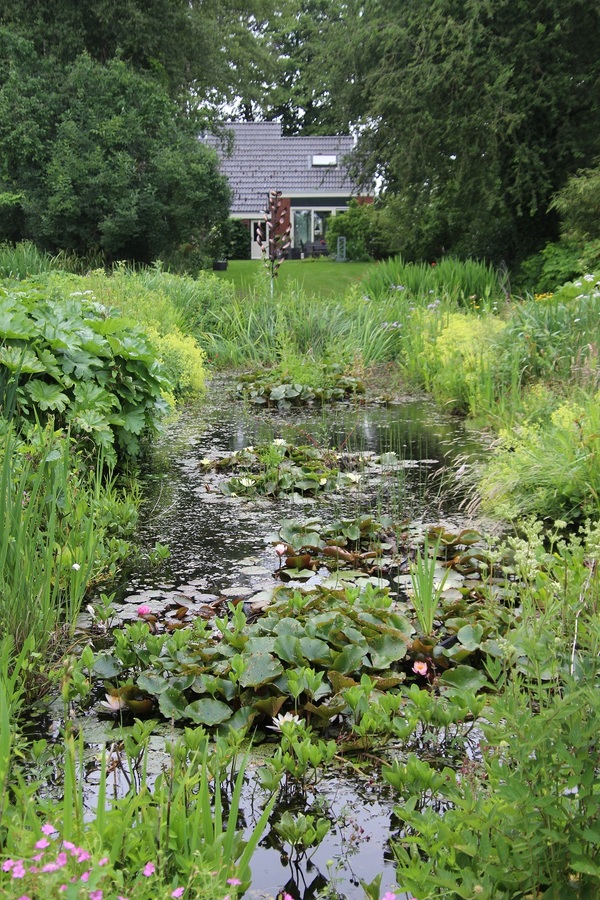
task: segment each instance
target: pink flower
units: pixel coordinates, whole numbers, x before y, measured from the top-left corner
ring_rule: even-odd
[[[26,875],[26,871],[22,860],[18,860],[14,865],[12,869],[12,878],[22,878]]]
[[[89,895],[89,900],[102,900],[103,896],[103,891],[101,890],[97,890],[95,891],[91,891]]]
[[[90,874],[90,870],[83,872],[80,877],[80,880],[84,882],[84,883],[88,881]]]
[[[393,893],[388,891],[382,898],[382,900],[396,900],[396,895]],[[426,668],[426,663],[422,663],[421,665],[425,665]],[[419,663],[414,664],[419,666]],[[422,674],[424,673],[419,673]]]
[[[240,879],[233,877],[228,879],[227,880],[227,884],[234,886],[241,885],[242,883]]]
[[[83,862],[88,860],[91,858],[89,852],[79,848],[77,851],[77,857],[76,857],[78,862]],[[65,861],[66,863],[66,856]]]
[[[171,897],[176,899],[182,897],[182,896],[184,892],[184,888],[183,887],[179,887],[172,891],[171,896]]]
[[[35,855],[31,858],[35,861],[40,861],[43,857],[43,853],[39,853]]]
[[[75,853],[79,852],[78,848],[76,848],[75,844],[69,841],[63,841],[63,848],[73,853]]]
[[[19,900],[31,900],[31,898],[27,895],[22,895],[22,896],[17,899]]]
[[[282,900],[293,900],[293,898],[288,893],[284,893],[283,896]]]
[[[412,668],[414,673],[424,676],[426,676],[428,672],[428,666],[426,662],[418,661],[414,663]],[[395,896],[389,892],[384,896],[383,900],[394,900]]]
[[[98,861],[98,865],[101,866],[103,866],[109,863],[109,858],[107,857],[103,857]]]
[[[15,861],[11,859],[6,859],[8,860],[5,860],[2,866],[2,871],[7,872],[15,865]]]
[[[42,827],[41,829],[42,833],[48,836],[52,834],[56,831],[55,827],[49,823],[45,823]]]
[[[50,844],[50,842],[44,837],[36,842],[35,847],[37,849],[43,849],[47,848]]]
[[[155,864],[149,861],[146,864],[142,872],[145,877],[151,877],[155,872]]]
[[[137,609],[137,613],[138,617],[142,617],[150,614],[151,610],[150,606],[146,604],[141,604]]]
[[[64,851],[60,853],[59,853],[56,860],[57,867],[62,868],[60,867],[64,867],[67,863],[67,856],[65,852]],[[89,859],[89,855],[88,853],[88,857]]]

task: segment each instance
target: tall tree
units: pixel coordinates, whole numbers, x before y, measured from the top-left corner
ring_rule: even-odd
[[[574,170],[589,163],[600,150],[600,55],[591,36],[600,33],[600,6],[580,0],[346,0],[343,19],[330,43],[327,58],[331,92],[340,122],[357,127],[362,171],[379,175],[395,209],[411,253],[425,255],[446,250],[495,258],[524,254],[555,235],[556,219],[547,209],[552,196]]]
[[[180,243],[196,243],[224,218],[228,207],[228,187],[217,171],[216,156],[196,139],[212,110],[239,95],[257,68],[255,48],[261,17],[273,0],[98,0],[90,4],[75,0],[0,0],[0,239],[31,238],[52,249],[64,247],[81,252],[101,250],[109,256],[148,260],[172,251]]]
[[[171,0],[98,0],[86,3],[78,0],[0,0],[0,24],[13,34],[29,39],[39,57],[51,56],[65,66],[85,51],[95,62],[104,63],[117,56],[139,71],[155,75],[168,85],[171,94],[186,95],[191,91],[203,99],[210,93],[216,98],[232,97],[244,83],[246,65],[250,65],[256,25],[270,8],[272,0]]]
[[[330,31],[339,23],[342,7],[340,0],[288,0],[288,4],[282,4],[269,21],[267,41],[276,68],[275,81],[269,88],[265,99],[264,114],[268,119],[281,118],[284,134],[335,134],[338,124],[332,112],[332,101],[324,59],[328,51]]]
[[[200,142],[193,122],[180,114],[180,108],[158,81],[135,72],[121,60],[110,60],[104,66],[84,54],[67,67],[39,59],[33,49],[22,44],[20,64],[13,58],[10,74],[0,86],[0,189],[13,198],[12,214],[0,226],[0,239],[30,238],[50,249],[67,249],[84,254],[101,250],[108,259],[125,258],[147,262],[174,251],[179,244],[199,239],[228,216],[229,188],[219,172],[215,154]]]

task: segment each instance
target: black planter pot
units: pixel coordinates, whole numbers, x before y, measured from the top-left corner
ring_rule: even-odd
[[[213,270],[218,271],[222,271],[227,270],[228,264],[228,260],[213,260]]]

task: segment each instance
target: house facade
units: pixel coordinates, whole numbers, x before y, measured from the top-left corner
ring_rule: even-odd
[[[222,172],[228,179],[233,193],[231,216],[242,220],[248,225],[252,258],[261,258],[261,251],[257,241],[258,226],[263,221],[269,190],[281,191],[284,222],[281,228],[291,227],[291,255],[298,257],[324,246],[329,217],[345,210],[353,197],[369,203],[373,196],[361,192],[349,176],[346,160],[355,145],[351,136],[283,136],[281,122],[244,122],[224,125],[223,134],[206,136],[205,141],[217,151]]]

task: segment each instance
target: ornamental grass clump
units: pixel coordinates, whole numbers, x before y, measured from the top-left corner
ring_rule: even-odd
[[[600,393],[579,402],[565,402],[558,406],[545,422],[525,423],[509,431],[502,431],[490,458],[486,461],[479,484],[479,492],[485,509],[505,518],[512,519],[532,514],[574,522],[600,513]]]

